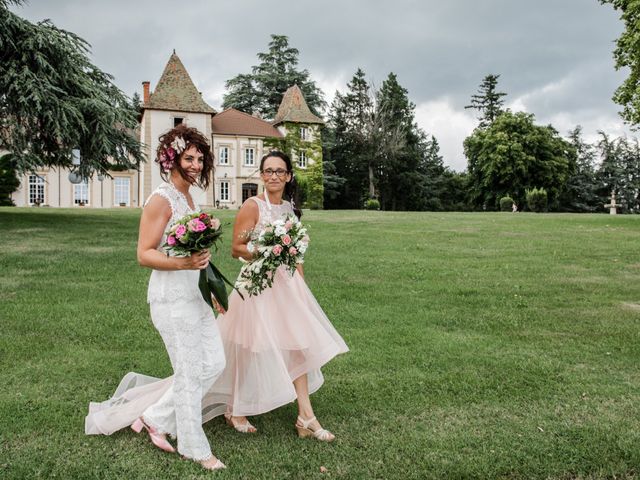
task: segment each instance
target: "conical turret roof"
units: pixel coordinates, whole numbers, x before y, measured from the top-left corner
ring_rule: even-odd
[[[191,79],[186,69],[174,50],[167,63],[154,92],[150,96],[149,101],[142,106],[147,109],[172,110],[199,113],[215,113],[215,110],[202,99],[202,96]]]
[[[325,124],[323,120],[311,112],[305,100],[302,92],[298,85],[294,85],[288,88],[284,95],[273,123],[276,125],[286,122]]]

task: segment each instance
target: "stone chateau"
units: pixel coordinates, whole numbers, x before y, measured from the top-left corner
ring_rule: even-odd
[[[260,187],[259,162],[263,154],[274,148],[285,151],[291,156],[296,175],[304,190],[304,207],[322,208],[322,154],[320,130],[323,120],[313,114],[308,107],[299,86],[293,85],[287,90],[275,118],[269,121],[232,109],[217,112],[204,101],[183,64],[174,50],[153,92],[149,81],[143,82],[143,112],[139,132],[147,160],[139,170],[110,171],[112,178],[96,175],[91,179],[75,183],[70,182],[70,170],[47,168],[22,176],[20,188],[11,195],[16,206],[85,207],[140,207],[152,191],[162,182],[157,164],[153,161],[160,135],[182,122],[203,132],[210,139],[215,160],[213,180],[206,192],[193,186],[192,193],[195,201],[203,207],[216,208],[239,208],[247,198],[258,193]]]

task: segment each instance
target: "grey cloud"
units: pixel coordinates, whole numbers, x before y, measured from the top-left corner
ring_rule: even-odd
[[[26,6],[11,9],[32,21],[50,18],[57,25],[75,32],[91,43],[94,63],[115,76],[117,84],[128,94],[139,91],[143,80],[157,81],[171,52],[175,48],[198,87],[213,106],[219,108],[225,80],[250,69],[257,62],[256,53],[265,50],[271,33],[284,34],[290,37],[290,43],[300,50],[300,64],[327,85],[343,87],[359,66],[380,86],[390,71],[395,72],[415,104],[422,105],[447,99],[449,107],[439,112],[461,112],[487,73],[501,73],[500,88],[508,94],[508,101],[523,100],[527,109],[540,119],[563,118],[578,119],[581,114],[589,115],[589,123],[600,117],[610,125],[618,110],[611,100],[612,93],[624,78],[624,72],[614,72],[612,56],[613,42],[623,28],[618,16],[609,6],[602,6],[595,0],[454,0],[446,2],[439,0],[349,0],[265,2],[261,0],[200,0],[182,3],[150,0],[136,1],[31,0]],[[562,86],[556,90],[543,90],[554,83]],[[460,146],[448,146],[447,151],[460,150]],[[330,99],[335,92],[325,91]],[[459,158],[451,161],[458,166]]]

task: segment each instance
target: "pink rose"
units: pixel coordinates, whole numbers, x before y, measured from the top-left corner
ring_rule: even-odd
[[[290,245],[292,241],[291,237],[287,234],[282,237],[282,241],[285,246],[286,246]]]
[[[188,222],[189,230],[193,232],[201,232],[205,230],[206,226],[203,222],[196,218],[197,219],[193,219]]]
[[[174,149],[171,147],[169,147],[165,149],[165,151],[170,160],[174,160],[176,153]]]
[[[187,233],[187,229],[184,225],[180,224],[176,229],[175,233],[178,238],[180,238],[185,235],[186,231]]]
[[[292,257],[293,256],[297,255],[298,252],[296,248],[294,247],[290,247],[289,249],[289,253]]]
[[[221,223],[219,219],[215,218],[211,218],[211,228],[215,230],[217,230],[220,226]]]
[[[286,230],[290,230],[292,226],[292,222],[291,221],[287,221],[284,226]]]
[[[169,246],[173,246],[176,244],[176,240],[175,236],[171,235],[167,237],[167,243]]]
[[[283,249],[281,245],[276,244],[273,248],[274,249],[272,251],[275,256],[280,255]]]

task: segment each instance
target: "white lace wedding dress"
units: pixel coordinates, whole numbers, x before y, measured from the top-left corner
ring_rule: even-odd
[[[202,398],[220,375],[225,366],[225,357],[218,329],[211,309],[203,299],[198,288],[199,271],[195,270],[165,271],[153,270],[149,281],[148,296],[152,321],[164,341],[174,372],[173,376],[162,380],[132,372],[124,376],[112,398],[100,403],[91,402],[85,422],[85,434],[110,434],[131,424],[137,418],[143,415],[145,422],[160,431],[177,438],[179,454],[195,460],[204,460],[211,457],[211,450],[202,428]],[[175,222],[186,215],[195,211],[190,208],[186,198],[169,182],[158,187],[149,198],[156,194],[165,198],[171,206],[172,214],[165,231]],[[161,250],[167,236],[163,236],[158,249]]]

